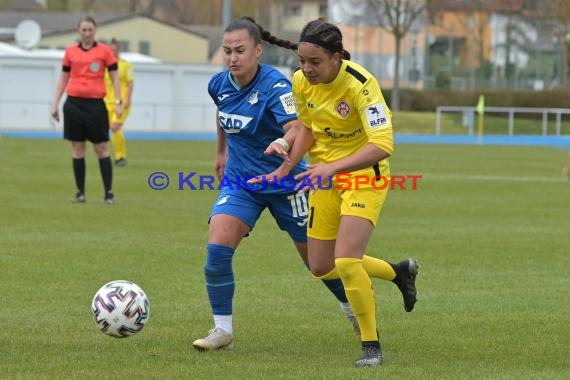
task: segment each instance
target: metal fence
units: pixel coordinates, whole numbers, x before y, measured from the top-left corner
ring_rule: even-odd
[[[515,133],[515,122],[517,114],[533,114],[541,117],[541,136],[548,136],[549,119],[554,118],[554,135],[561,136],[562,128],[562,119],[563,115],[570,115],[570,109],[564,108],[543,108],[521,107],[485,107],[485,114],[490,113],[508,114],[508,130],[507,134],[512,137]],[[462,113],[462,125],[467,128],[468,135],[473,135],[475,127],[475,121],[476,107],[448,106],[439,106],[436,108],[435,135],[441,135],[442,129],[442,113],[446,112],[453,113]]]

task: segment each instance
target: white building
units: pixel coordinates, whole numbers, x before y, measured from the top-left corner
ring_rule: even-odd
[[[135,81],[133,96],[133,108],[124,126],[131,132],[215,132],[215,107],[207,92],[207,84],[213,74],[220,70],[220,66],[179,64],[163,64],[153,58],[137,53],[122,53],[123,58],[130,60],[133,64]],[[0,130],[31,131],[62,131],[62,123],[57,123],[51,118],[49,113],[61,71],[62,50],[35,50],[27,51],[5,44],[0,44]]]

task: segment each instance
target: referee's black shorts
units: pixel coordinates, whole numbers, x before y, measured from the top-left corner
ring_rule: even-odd
[[[109,126],[108,113],[105,103],[103,99],[97,99],[68,96],[63,106],[64,126],[64,139],[79,142],[83,142],[87,140],[95,144],[109,141]]]

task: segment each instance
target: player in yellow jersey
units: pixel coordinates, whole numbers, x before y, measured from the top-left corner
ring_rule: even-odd
[[[415,259],[409,259],[393,264],[364,254],[386,198],[389,186],[380,186],[375,182],[390,177],[389,158],[393,151],[393,137],[391,113],[386,104],[377,81],[364,67],[349,61],[350,55],[343,48],[341,32],[337,27],[322,20],[315,20],[307,24],[301,34],[299,44],[284,43],[279,46],[297,50],[301,68],[293,74],[293,94],[297,103],[298,118],[305,126],[297,134],[287,158],[282,166],[268,176],[283,178],[308,150],[313,162],[306,171],[295,176],[309,189],[308,253],[309,265],[314,276],[320,279],[341,278],[349,301],[361,329],[362,355],[353,363],[358,367],[379,365],[383,360],[376,323],[374,295],[370,276],[393,281],[403,294],[405,311],[411,311],[416,301],[415,279],[420,267]],[[266,154],[278,154],[273,144],[266,149]],[[323,183],[333,181],[330,187],[323,189]],[[337,181],[339,175],[345,180]]]
[[[114,92],[110,90],[112,86],[108,72],[105,76],[105,81],[107,89],[105,101],[109,115],[110,128],[112,132],[112,143],[115,159],[116,166],[125,166],[127,162],[126,159],[126,141],[124,136],[123,125],[130,112],[131,108],[132,95],[134,86],[134,78],[132,72],[132,64],[119,56],[120,50],[120,45],[114,37],[109,44],[118,61],[118,73],[121,91],[121,98],[123,102],[123,114],[118,118],[114,112],[117,101],[114,96]]]

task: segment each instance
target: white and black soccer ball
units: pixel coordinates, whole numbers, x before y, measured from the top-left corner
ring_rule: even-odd
[[[112,281],[102,286],[96,293],[92,301],[92,310],[94,321],[102,332],[110,336],[120,338],[126,338],[141,331],[148,321],[150,314],[150,307],[148,298],[144,291],[136,284],[130,281],[119,280]]]

